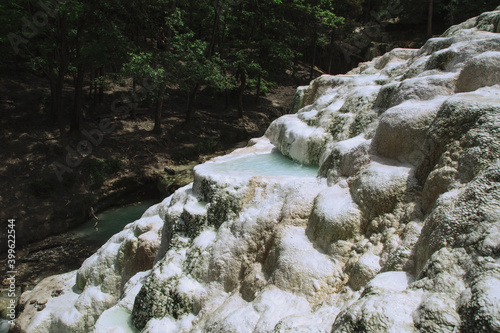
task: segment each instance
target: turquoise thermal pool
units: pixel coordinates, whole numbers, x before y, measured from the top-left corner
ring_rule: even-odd
[[[305,166],[297,163],[278,152],[271,152],[273,153],[255,154],[239,158],[235,158],[224,162],[214,163],[209,167],[214,171],[219,174],[248,175],[246,176],[282,176],[305,177],[317,177],[318,166]]]

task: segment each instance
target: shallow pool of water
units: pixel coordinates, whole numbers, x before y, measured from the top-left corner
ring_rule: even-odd
[[[99,220],[96,231],[94,228],[95,220],[91,219],[77,228],[73,230],[71,234],[79,238],[102,245],[113,235],[123,230],[124,226],[140,218],[147,208],[157,203],[157,201],[145,201],[121,207],[109,209],[96,215]]]
[[[138,333],[139,331],[133,326],[131,313],[127,310],[121,307],[113,307],[113,308],[106,310],[100,317],[98,322],[99,326],[98,328],[100,332],[109,332],[132,333]]]
[[[256,176],[284,176],[307,177],[317,177],[318,167],[314,166],[305,166],[297,163],[278,152],[271,152],[273,153],[255,154],[233,159],[225,162],[215,163],[209,167],[215,172],[220,173],[236,174]]]

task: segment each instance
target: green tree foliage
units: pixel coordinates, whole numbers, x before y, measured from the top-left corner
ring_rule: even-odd
[[[10,63],[14,61],[16,53],[13,51],[10,39],[16,38],[12,34],[18,31],[19,27],[18,26],[20,22],[22,22],[23,15],[25,14],[22,4],[17,1],[9,2],[5,1],[0,4],[0,62],[5,63]]]
[[[80,127],[82,100],[82,88],[84,76],[93,68],[107,66],[123,58],[130,43],[125,35],[126,22],[120,19],[119,13],[126,13],[126,9],[116,0],[99,1],[95,0],[83,1],[72,0],[48,1],[14,0],[2,5],[1,12],[1,21],[9,23],[3,26],[0,41],[3,48],[7,48],[7,54],[15,54],[18,60],[23,60],[30,65],[31,70],[46,76],[49,80],[51,92],[51,101],[50,105],[51,117],[58,123],[62,139],[64,139],[67,118],[71,118],[71,131],[78,131]],[[65,77],[71,74],[74,78],[75,91],[74,104],[72,108],[63,105],[62,93]],[[66,109],[72,110],[68,115]]]
[[[438,19],[443,19],[447,25],[454,24],[467,20],[469,18],[476,16],[485,11],[490,11],[495,9],[498,5],[498,0],[432,0],[432,12],[434,20]],[[426,0],[423,4],[421,1],[412,0],[401,2],[401,6],[404,9],[401,16],[403,20],[410,21],[423,21],[427,20],[430,0]]]
[[[239,114],[243,115],[242,96],[249,85],[256,88],[258,97],[261,89],[272,84],[273,80],[295,64],[308,51],[314,55],[311,60],[314,66],[316,46],[327,40],[334,27],[342,23],[342,19],[334,14],[335,0],[202,0],[198,1],[178,0],[125,1],[121,0],[12,0],[0,4],[0,47],[8,52],[2,52],[3,61],[23,61],[34,71],[47,77],[51,90],[51,116],[58,124],[63,142],[69,125],[71,133],[78,134],[81,127],[84,83],[89,82],[89,91],[96,103],[102,103],[105,78],[105,73],[111,71],[138,81],[147,76],[154,84],[147,92],[156,105],[155,118],[155,131],[161,133],[161,115],[167,87],[176,88],[186,96],[186,121],[192,121],[194,114],[195,97],[202,86],[216,93],[237,92]],[[63,104],[63,88],[68,77],[72,77],[74,86],[73,103],[71,107]]]
[[[290,68],[302,56],[304,45],[311,45],[314,49],[317,43],[325,34],[329,34],[332,28],[341,23],[342,19],[334,15],[332,1],[304,1],[300,0],[286,1],[240,1],[235,5],[228,4],[221,9],[222,30],[218,49],[221,55],[229,64],[228,68],[238,83],[238,106],[240,117],[243,113],[242,96],[248,82],[257,80],[257,97],[263,81],[270,80]]]
[[[356,27],[367,22],[377,23],[396,16],[407,22],[427,20],[428,6],[414,0],[404,1],[394,0],[190,0],[10,0],[0,3],[0,59],[2,63],[27,68],[46,77],[50,85],[50,116],[58,125],[63,143],[69,124],[70,132],[78,135],[81,126],[84,84],[89,84],[89,94],[94,97],[94,103],[102,104],[106,72],[119,73],[121,77],[134,78],[134,84],[147,77],[152,83],[146,91],[148,98],[154,102],[155,132],[161,133],[161,117],[167,89],[178,89],[186,98],[186,121],[193,121],[195,113],[195,99],[201,89],[228,96],[233,91],[238,97],[239,116],[243,116],[243,95],[249,88],[255,89],[257,97],[281,75],[301,60],[310,64],[311,78],[320,53],[329,52],[328,73],[333,59],[335,40],[345,36]],[[434,18],[443,16],[450,24],[462,21],[485,10],[492,10],[498,3],[494,0],[432,0]],[[73,78],[73,105],[63,105],[63,90],[68,78]],[[387,9],[397,7],[397,13]],[[344,25],[343,31],[337,27]]]
[[[442,4],[442,11],[446,16],[451,24],[455,24],[463,21],[473,16],[476,16],[485,11],[490,11],[495,9],[499,5],[498,1],[494,0],[449,0]]]

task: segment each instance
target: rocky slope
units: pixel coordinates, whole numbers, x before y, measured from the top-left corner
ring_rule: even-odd
[[[25,310],[16,321],[17,329],[33,332],[189,332],[500,332],[500,33],[500,8],[449,29],[442,37],[430,39],[420,50],[396,49],[343,75],[321,77],[297,91],[294,108],[299,112],[279,118],[269,128],[264,137],[252,140],[249,146],[195,168],[195,181],[156,205],[114,237],[76,271],[47,279],[20,298]],[[307,168],[285,162],[277,151],[301,164],[318,166],[318,178]]]

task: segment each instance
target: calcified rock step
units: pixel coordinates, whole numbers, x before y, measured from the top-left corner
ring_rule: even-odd
[[[297,91],[295,108],[299,112],[279,118],[271,125],[264,137],[252,140],[248,147],[195,168],[195,181],[148,210],[143,217],[113,237],[77,271],[48,278],[21,298],[25,308],[16,325],[27,332],[133,332],[137,329],[150,332],[500,332],[500,56],[500,10],[483,14],[448,30],[443,37],[430,39],[420,50],[396,49],[343,75],[321,77]],[[319,167],[317,178],[314,169],[285,162],[275,150],[301,164]],[[34,305],[46,302],[44,310],[38,311]]]

